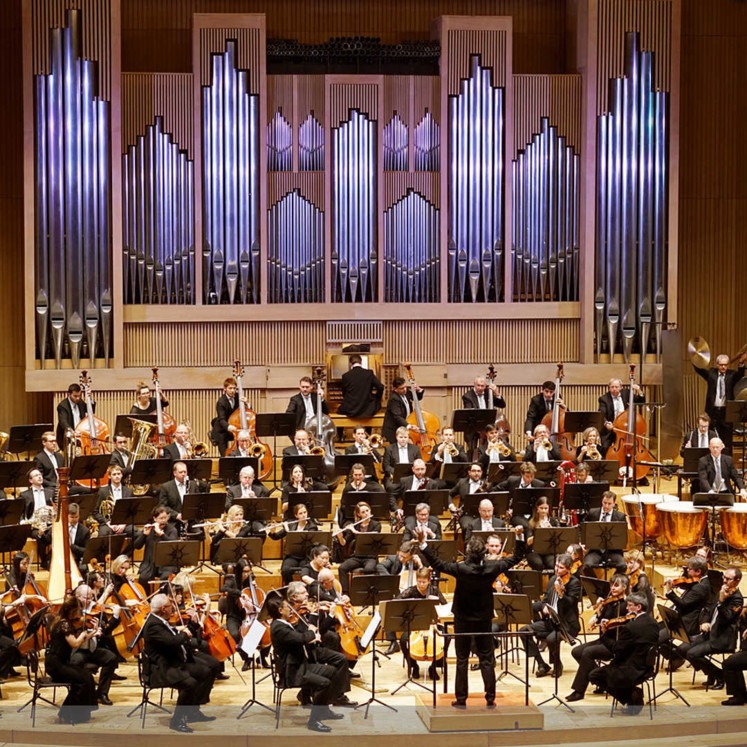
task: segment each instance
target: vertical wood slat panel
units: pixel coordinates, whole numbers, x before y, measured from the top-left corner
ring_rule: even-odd
[[[477,53],[480,57],[481,65],[492,69],[492,86],[497,87],[505,87],[507,83],[506,66],[506,55],[507,35],[505,31],[492,30],[486,31],[448,30],[448,42],[450,50],[450,60],[447,83],[449,95],[459,95],[462,80],[470,77],[470,58]]]
[[[192,85],[192,74],[126,73],[122,76],[122,152],[125,153],[130,146],[136,143],[137,137],[144,134],[148,125],[152,125],[156,116],[162,116],[164,125],[164,131],[170,134],[181,150],[185,150],[189,159],[193,158],[194,143],[193,138],[194,125]]]
[[[395,112],[408,129],[408,139],[412,140],[413,129],[416,123],[410,119],[410,98],[411,76],[399,75],[385,75],[383,79],[383,100],[382,125],[386,126],[394,116]]]
[[[433,118],[438,125],[442,127],[440,105],[440,79],[436,76],[412,76],[414,115],[413,127],[415,126],[422,120],[425,115],[426,111],[430,112]]]
[[[299,123],[303,122],[311,112],[323,129],[325,125],[325,77],[321,75],[295,75],[298,106],[297,116]]]
[[[294,135],[294,144],[297,139],[297,128],[299,123],[294,120],[293,103],[293,80],[294,76],[282,75],[267,75],[267,114],[268,124],[272,121],[277,111],[281,109],[283,117],[291,124]]]
[[[598,47],[597,114],[608,113],[609,80],[622,76],[624,71],[624,42],[626,32],[637,31],[641,34],[640,49],[654,52],[654,84],[657,90],[669,91],[671,86],[672,10],[672,0],[640,0],[633,2],[626,0],[598,0]]]
[[[321,210],[325,210],[324,176],[322,172],[299,172],[295,173],[283,172],[268,172],[267,178],[268,190],[268,206],[272,206],[280,200],[287,194],[295,189],[299,189],[302,196],[311,202]]]
[[[408,189],[413,189],[438,208],[440,204],[440,177],[439,173],[421,172],[406,173],[402,172],[386,172],[383,176],[383,210],[387,209],[407,194]]]
[[[261,28],[230,28],[200,28],[200,67],[201,85],[206,86],[210,85],[212,81],[212,69],[211,58],[213,54],[222,54],[225,50],[226,40],[238,40],[238,57],[236,63],[239,69],[248,71],[249,93],[254,94],[259,94],[262,83],[261,74],[263,67],[262,61],[265,51],[261,44]]]
[[[379,120],[379,85],[368,83],[339,83],[333,82],[330,86],[330,127],[338,127],[349,118],[350,109],[356,109],[372,120]]]

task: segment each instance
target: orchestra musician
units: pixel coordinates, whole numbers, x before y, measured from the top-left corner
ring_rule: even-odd
[[[496,680],[494,666],[494,645],[492,635],[493,603],[493,584],[497,577],[519,562],[524,551],[524,542],[520,538],[522,529],[517,527],[516,553],[512,556],[498,560],[485,560],[486,546],[480,538],[471,538],[465,548],[465,560],[459,563],[443,561],[428,548],[425,532],[416,530],[416,539],[428,564],[437,571],[455,577],[456,585],[452,607],[456,634],[477,634],[473,635],[456,635],[456,659],[455,699],[452,703],[452,707],[465,708],[468,695],[469,656],[473,642],[478,654],[487,708],[495,707],[495,696]]]
[[[455,433],[452,427],[445,427],[441,430],[442,442],[432,451],[430,463],[464,463],[469,461],[463,447],[455,442]]]
[[[371,515],[371,506],[367,503],[362,501],[355,505],[355,512],[353,520],[348,520],[342,528],[342,532],[337,538],[342,547],[350,546],[350,550],[354,551],[355,538],[358,534],[367,533],[381,533],[381,523]],[[364,574],[374,574],[376,567],[377,557],[352,555],[342,562],[338,568],[340,584],[343,594],[349,595],[350,575],[354,570],[361,569]]]
[[[42,449],[35,455],[35,467],[42,472],[44,487],[56,488],[58,485],[58,468],[65,466],[65,458],[63,452],[59,450],[57,439],[52,431],[43,432],[41,439],[42,443]]]
[[[68,531],[69,535],[70,551],[77,563],[81,571],[85,573],[85,565],[82,561],[85,553],[87,543],[90,538],[90,531],[86,525],[80,522],[80,509],[78,503],[70,503],[68,507]]]
[[[316,393],[312,379],[307,376],[303,376],[299,381],[299,392],[291,397],[288,405],[286,409],[286,413],[291,413],[296,417],[295,429],[303,429],[309,421],[316,416]],[[322,391],[322,414],[329,414],[329,409]]]
[[[224,616],[226,628],[237,645],[236,651],[243,663],[241,671],[248,671],[251,667],[251,660],[248,655],[240,645],[242,638],[241,629],[247,614],[246,604],[242,592],[249,584],[249,578],[251,574],[251,567],[245,560],[241,559],[235,564],[225,564],[222,568],[224,573],[222,585],[220,589],[221,597],[219,604],[219,610]],[[267,658],[267,652],[263,648],[260,652],[260,659],[263,666],[268,666]]]
[[[562,676],[563,666],[559,654],[560,650],[561,634],[545,610],[546,606],[553,608],[557,614],[561,625],[571,640],[576,638],[580,630],[578,604],[581,599],[582,587],[580,581],[571,574],[572,558],[566,553],[557,555],[555,563],[555,573],[550,579],[542,600],[533,603],[534,621],[520,630],[525,633],[533,633],[533,636],[522,636],[527,656],[534,658],[537,664],[536,677],[544,677],[552,674],[556,677]],[[535,638],[547,642],[551,667],[545,663]]]
[[[227,452],[226,456],[231,458],[244,457],[244,458],[254,456],[251,452],[252,440],[252,433],[248,430],[238,430],[236,437],[236,444],[234,448]]]
[[[464,537],[465,542],[469,540],[473,531],[492,531],[505,527],[505,522],[494,515],[494,505],[490,499],[482,499],[478,505],[478,517],[468,517],[469,523],[463,524]]]
[[[330,550],[326,545],[320,544],[313,547],[310,552],[310,556],[308,561],[301,569],[301,580],[307,585],[310,597],[314,598],[318,598],[319,592],[319,586],[318,581],[320,572],[330,567]]]
[[[173,436],[173,442],[163,447],[163,457],[170,459],[172,463],[178,461],[192,458],[193,446],[190,442],[190,431],[188,426],[184,423],[179,423],[176,427]]]
[[[121,468],[124,476],[129,476],[132,472],[132,468],[130,465],[132,455],[128,448],[128,437],[118,432],[114,437],[114,447],[112,450],[110,458],[110,466],[117,466]]]
[[[590,473],[588,465],[585,462],[581,461],[576,466],[574,470],[575,478],[575,482],[578,484],[586,484],[593,483],[594,480]]]
[[[736,649],[738,623],[743,607],[743,597],[738,587],[742,577],[742,571],[737,566],[729,566],[723,573],[723,583],[719,591],[718,602],[712,607],[702,607],[700,614],[700,632],[687,643],[680,644],[677,652],[688,660],[696,671],[702,671],[707,675],[706,689],[722,689],[724,685],[724,674],[711,657],[712,653],[732,652]]]
[[[409,436],[409,430],[405,427],[401,426],[397,428],[395,439],[395,443],[390,443],[385,449],[383,459],[383,470],[386,489],[390,492],[397,487],[392,483],[392,479],[396,464],[413,464],[417,459],[421,459],[421,453],[420,449],[417,445],[410,443]]]
[[[497,486],[499,491],[508,491],[512,493],[516,490],[528,488],[539,488],[546,487],[545,482],[536,478],[536,466],[531,462],[522,462],[519,468],[520,475],[511,475]],[[508,515],[513,526],[522,526],[527,530],[529,517],[513,513],[513,497],[509,508]]]
[[[616,436],[614,429],[614,419],[628,408],[630,389],[623,388],[622,381],[618,378],[611,378],[608,384],[608,392],[600,397],[598,411],[603,414],[604,426],[604,432],[602,436],[602,444],[605,454],[611,445],[615,442]],[[634,403],[639,404],[645,403],[645,397],[641,388],[638,384],[633,384]]]
[[[150,387],[145,381],[140,381],[136,388],[136,399],[130,410],[130,414],[138,416],[143,415],[149,415],[157,412],[158,406],[156,399],[152,394]],[[165,409],[169,406],[169,402],[165,399],[163,390],[160,390],[161,409]]]
[[[630,580],[630,592],[644,594],[648,601],[648,609],[653,611],[655,599],[653,589],[645,572],[645,557],[641,550],[634,549],[625,552],[623,556],[626,564],[626,573]]]
[[[392,382],[392,388],[385,413],[382,429],[382,436],[391,444],[395,442],[397,429],[401,427],[410,430],[417,430],[417,425],[408,423],[407,418],[414,411],[413,400],[413,395],[405,379],[401,377],[396,377]],[[422,400],[425,391],[418,386],[416,392],[417,400]]]
[[[122,553],[111,562],[111,568],[110,581],[115,591],[119,592],[123,585],[129,581],[127,573],[131,567],[131,561],[128,555]]]
[[[703,456],[698,463],[698,469],[701,491],[709,493],[739,493],[743,498],[747,498],[744,483],[731,457],[723,453],[725,443],[719,438],[713,438],[709,443],[710,454]]]
[[[415,510],[415,516],[406,516],[403,537],[403,541],[407,541],[412,540],[416,530],[423,531],[427,539],[441,540],[442,536],[442,530],[438,518],[430,515],[430,507],[427,503],[421,502],[416,505]]]
[[[488,425],[485,430],[486,438],[486,445],[479,447],[477,460],[482,465],[483,471],[487,474],[490,464],[497,462],[516,462],[516,456],[514,451],[508,441],[508,434],[504,431],[500,430],[493,425]]]
[[[282,453],[283,457],[290,456],[302,456],[310,454],[310,441],[308,432],[303,428],[298,428],[294,433],[293,439],[294,443],[292,446],[285,447]]]
[[[291,469],[289,476],[289,481],[283,486],[281,494],[281,509],[284,516],[289,516],[287,514],[291,496],[298,493],[306,493],[312,491],[325,491],[329,489],[326,484],[312,478],[306,476],[304,468],[301,464],[295,464]]]
[[[635,716],[643,708],[643,693],[641,688],[633,684],[648,671],[647,658],[651,647],[657,645],[658,628],[653,616],[648,614],[648,603],[645,595],[633,593],[627,597],[626,606],[628,614],[636,616],[619,628],[617,639],[613,645],[613,659],[611,664],[592,670],[589,674],[589,681],[601,690],[607,692],[623,704],[628,706],[628,711]]]
[[[697,418],[697,427],[694,429],[685,433],[685,434],[680,452],[680,456],[684,457],[685,449],[694,448],[709,448],[710,440],[718,437],[718,433],[711,427],[711,417],[706,413],[700,413]]]
[[[467,496],[473,494],[486,492],[488,488],[488,484],[483,478],[483,468],[479,463],[473,462],[468,469],[468,476],[460,479],[450,491],[451,501],[449,505],[449,509],[453,515],[459,515],[459,523],[466,542],[475,516],[467,514],[464,510],[465,501]],[[455,505],[454,499],[459,498],[459,506]]]
[[[462,395],[462,405],[464,409],[488,409],[488,402],[487,389],[493,392],[493,404],[494,408],[506,408],[506,401],[500,393],[497,385],[491,381],[489,385],[486,378],[482,376],[474,378],[473,387]],[[464,431],[465,442],[469,445],[470,450],[470,454],[474,454],[474,450],[477,445],[478,433],[470,431]]]
[[[54,488],[44,486],[44,479],[41,471],[37,468],[33,468],[28,472],[29,488],[21,493],[19,497],[24,501],[23,517],[27,520],[31,520],[38,509],[53,506],[54,492]]]
[[[353,443],[345,448],[345,454],[360,454],[364,455],[371,454],[374,462],[378,463],[382,463],[382,454],[371,446],[369,439],[369,435],[364,426],[356,426],[353,431]],[[375,479],[375,475],[370,476]]]
[[[75,431],[80,421],[87,416],[87,407],[80,384],[76,383],[71,383],[68,388],[66,397],[59,402],[56,409],[58,422],[56,432],[52,434],[55,438],[56,443],[60,444],[64,444],[68,431]],[[95,413],[95,402],[91,401],[91,409]],[[44,442],[45,433],[42,437],[42,441]]]
[[[139,568],[139,582],[144,588],[148,588],[149,582],[154,579],[167,579],[171,573],[176,573],[179,569],[175,566],[169,566],[157,567],[155,563],[156,546],[161,541],[175,541],[179,539],[179,534],[175,525],[169,521],[170,517],[168,507],[159,504],[152,511],[152,523],[144,526],[137,534],[134,544],[135,549],[144,548],[143,558]]]
[[[42,569],[48,569],[50,560],[52,535],[51,528],[55,515],[54,498],[55,489],[51,487],[45,487],[42,472],[37,468],[33,468],[29,473],[29,488],[20,494],[20,498],[24,500],[23,516],[26,522],[31,522],[33,526],[31,536],[36,541],[39,560]]]
[[[174,627],[167,621],[178,611],[172,600],[167,594],[158,593],[150,601],[151,613],[144,624],[142,632],[145,653],[149,660],[151,669],[150,682],[153,687],[170,687],[179,691],[178,698],[168,728],[181,733],[191,733],[195,730],[188,723],[213,721],[216,717],[203,714],[199,707],[209,700],[214,681],[214,673],[208,665],[196,660],[188,644],[194,636],[186,625]]]
[[[178,529],[183,525],[182,510],[185,495],[202,492],[200,483],[196,480],[190,480],[187,465],[181,461],[175,461],[172,466],[172,479],[162,484],[159,495],[159,505],[167,511],[170,523],[176,524]]]
[[[116,465],[109,465],[109,483],[99,488],[96,504],[92,513],[92,517],[98,523],[98,536],[103,537],[112,534],[132,534],[132,526],[123,524],[115,525],[111,524],[112,515],[117,502],[122,498],[129,498],[133,496],[131,488],[122,484],[123,476],[123,469]],[[106,509],[107,516],[103,515]]]
[[[216,403],[216,416],[211,422],[211,428],[210,437],[212,441],[218,448],[221,456],[225,455],[238,430],[236,426],[229,423],[230,417],[238,407],[237,380],[231,375],[223,381],[223,391]]]
[[[226,493],[226,511],[239,498],[247,499],[269,497],[269,491],[262,483],[255,479],[255,473],[254,468],[248,465],[243,467],[239,472],[239,484],[228,487]],[[265,524],[262,522],[255,522],[258,526],[253,528],[253,533],[258,533]]]
[[[527,463],[534,463],[550,461],[560,461],[562,458],[561,453],[557,445],[550,440],[550,433],[548,427],[541,423],[534,428],[532,439],[529,442],[524,452],[523,461]]]
[[[594,461],[603,459],[606,452],[602,445],[602,440],[598,430],[592,426],[584,430],[582,436],[582,443],[578,448],[576,454],[576,460],[579,464],[585,460],[590,460]]]
[[[269,536],[276,540],[280,540],[290,532],[299,531],[319,531],[319,525],[313,518],[309,517],[307,504],[303,503],[296,503],[293,509],[294,520],[286,521],[267,530]],[[306,556],[286,554],[283,558],[281,565],[281,578],[285,586],[293,580],[293,575],[303,567],[307,561]]]
[[[77,597],[73,595],[65,599],[59,613],[51,624],[50,635],[45,658],[46,672],[53,682],[68,683],[68,693],[58,712],[58,724],[76,724],[90,721],[92,711],[98,709],[96,687],[92,674],[85,668],[72,663],[72,653],[100,635],[96,619],[88,629]]]
[[[253,523],[244,520],[244,510],[242,505],[237,504],[230,507],[225,515],[225,520],[221,519],[213,525],[214,533],[210,534],[210,559],[212,564],[217,562],[219,548],[222,540],[226,538],[232,539],[242,537],[254,536]],[[264,532],[261,535],[263,542],[266,537]],[[256,522],[261,528],[265,526],[260,522]]]
[[[536,501],[530,518],[527,525],[527,540],[526,538],[527,549],[532,548],[526,555],[526,559],[531,569],[536,571],[551,570],[555,567],[555,554],[547,554],[541,555],[534,551],[534,539],[535,531],[539,528],[549,528],[558,526],[558,520],[550,515],[551,506],[548,498],[543,496],[539,496]]]
[[[384,390],[384,386],[372,370],[363,368],[362,357],[358,354],[354,354],[349,357],[349,370],[343,374],[341,379],[342,399],[338,412],[350,418],[372,418],[381,408],[381,403]]]
[[[585,558],[584,575],[592,576],[594,567],[604,563],[609,566],[614,567],[618,573],[626,573],[627,565],[623,557],[624,548],[603,550],[596,548],[589,548]],[[585,521],[592,522],[606,522],[627,523],[625,515],[615,508],[616,494],[609,490],[602,493],[602,507],[592,509],[585,515]]]
[[[385,489],[375,480],[366,478],[364,465],[358,463],[354,463],[351,468],[348,481],[343,489],[342,494],[345,495],[352,492],[372,492],[383,493]]]
[[[556,383],[550,380],[546,380],[541,386],[541,392],[533,397],[530,401],[528,408],[524,425],[524,431],[527,438],[531,440],[534,436],[535,429],[542,421],[546,414],[552,412],[555,404],[555,397]],[[558,404],[563,404],[562,398],[558,398]]]
[[[398,495],[402,495],[406,492],[412,490],[429,490],[438,489],[444,485],[440,480],[430,478],[426,476],[427,468],[425,461],[419,458],[412,463],[412,475],[401,478],[397,487],[394,492]]]
[[[610,661],[613,657],[613,647],[617,637],[617,625],[621,623],[627,612],[626,596],[629,592],[629,578],[622,574],[615,574],[610,581],[610,590],[606,598],[600,598],[594,608],[594,613],[590,621],[590,629],[599,629],[599,638],[594,641],[588,641],[573,648],[571,652],[578,664],[578,668],[572,684],[572,691],[566,699],[569,703],[584,699],[589,682],[589,674],[597,666],[596,661]],[[614,627],[607,625],[614,620]]]

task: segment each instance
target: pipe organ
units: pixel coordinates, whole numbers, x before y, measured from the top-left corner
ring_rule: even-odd
[[[398,59],[419,49],[417,41],[385,48],[375,40],[362,40],[358,71],[298,72],[306,45],[293,42],[294,72],[267,71],[268,23],[262,14],[194,14],[190,74],[119,72],[120,0],[69,0],[67,13],[28,13],[27,127],[30,132],[25,177],[35,219],[26,225],[27,290],[27,371],[39,390],[54,369],[77,368],[86,356],[89,368],[125,369],[139,359],[148,324],[191,325],[194,318],[216,331],[225,323],[293,325],[301,321],[448,321],[465,327],[480,321],[564,329],[562,345],[582,363],[619,363],[648,352],[660,356],[662,327],[676,320],[676,294],[672,293],[670,196],[677,183],[670,164],[676,141],[669,79],[656,73],[678,65],[671,41],[676,13],[657,13],[659,5],[678,7],[679,0],[585,0],[597,23],[578,24],[579,45],[596,51],[583,78],[579,73],[514,75],[512,18],[453,16],[431,19],[430,40],[420,42],[429,55],[440,51],[440,68],[416,68],[390,75],[367,63],[389,50]],[[401,303],[427,304],[404,315]],[[48,0],[23,0],[33,10]],[[309,363],[299,351],[297,365]]]

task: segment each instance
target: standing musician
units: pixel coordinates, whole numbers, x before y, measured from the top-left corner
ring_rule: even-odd
[[[371,454],[374,462],[377,463],[382,463],[382,456],[377,449],[373,448],[369,439],[369,435],[364,426],[356,426],[353,431],[353,436],[354,442],[345,449],[345,454],[360,454],[364,455]],[[375,475],[370,476],[375,479]]]
[[[417,430],[417,424],[408,424],[407,418],[414,411],[413,396],[405,379],[401,377],[396,377],[392,382],[392,388],[385,413],[382,429],[382,436],[391,444],[395,442],[397,429],[401,427],[410,430]],[[417,385],[416,392],[417,400],[422,400],[425,391]]]
[[[550,461],[560,461],[562,458],[561,453],[557,445],[550,440],[550,433],[548,427],[541,423],[534,428],[533,434],[524,452],[523,461],[529,463],[534,463]]]
[[[462,463],[470,461],[461,445],[455,443],[455,434],[453,428],[447,426],[442,429],[441,433],[442,437],[442,442],[432,451],[430,463],[453,463],[457,462]]]
[[[694,429],[685,433],[682,446],[679,455],[684,457],[685,449],[694,448],[709,448],[711,439],[719,437],[719,435],[715,430],[711,428],[711,417],[706,413],[700,413],[697,418],[697,427]]]
[[[707,676],[706,688],[722,689],[724,685],[724,675],[721,669],[709,658],[712,653],[732,652],[736,649],[737,635],[737,628],[743,605],[743,597],[738,588],[742,575],[741,569],[731,565],[723,572],[723,583],[720,589],[717,603],[713,608],[703,607],[700,614],[700,633],[685,644],[678,646],[678,652],[690,662],[695,670],[703,671]]]
[[[611,378],[608,384],[608,392],[600,397],[598,411],[603,414],[605,432],[602,436],[602,444],[605,454],[611,445],[615,442],[616,436],[614,429],[615,418],[623,412],[627,410],[629,401],[629,389],[623,388],[622,381],[618,378]],[[634,403],[639,404],[645,403],[645,397],[639,384],[633,384]]]
[[[576,460],[579,464],[586,460],[596,461],[603,459],[606,452],[602,445],[601,437],[598,430],[592,426],[584,430],[582,436],[582,443],[578,448],[576,454]]]
[[[531,440],[533,436],[536,426],[540,424],[547,413],[552,413],[556,400],[555,393],[556,387],[555,382],[548,380],[541,385],[541,392],[532,398],[528,408],[524,425],[524,431],[527,438]],[[562,398],[557,398],[558,404],[563,404]]]
[[[74,595],[89,623],[94,623],[97,634],[81,643],[70,655],[70,665],[82,668],[87,664],[92,664],[100,668],[99,679],[96,691],[97,702],[104,705],[113,705],[109,695],[110,688],[118,665],[118,656],[110,649],[99,644],[104,635],[111,636],[112,631],[119,625],[120,621],[118,614],[120,608],[116,607],[117,616],[112,615],[107,618],[96,609],[96,602],[93,590],[85,584],[81,584],[74,590]]]
[[[485,430],[487,441],[484,447],[480,446],[478,450],[478,460],[481,464],[486,474],[491,463],[500,462],[516,462],[516,456],[514,451],[508,441],[508,436],[505,431],[501,431],[493,425],[488,425]]]
[[[603,550],[591,548],[587,552],[585,559],[584,575],[593,576],[593,568],[603,563],[614,567],[618,573],[626,573],[627,565],[623,557],[624,548]],[[594,522],[614,522],[627,524],[625,514],[616,510],[615,506],[616,496],[614,492],[609,490],[602,493],[602,507],[592,509],[586,514],[585,521]]]
[[[179,534],[174,524],[169,521],[169,512],[167,507],[163,505],[157,505],[152,512],[153,523],[146,525],[137,534],[134,545],[135,549],[144,548],[143,558],[139,570],[139,583],[146,589],[150,581],[157,578],[166,579],[170,574],[178,571],[177,566],[166,566],[158,568],[155,564],[155,557],[156,545],[161,541],[175,541],[179,539]]]
[[[708,579],[706,561],[699,557],[691,557],[686,563],[687,573],[686,578],[673,580],[668,578],[664,583],[664,589],[667,597],[681,617],[682,625],[691,639],[700,633],[700,615],[702,608],[707,607],[711,594],[711,585]],[[674,671],[680,667],[686,661],[672,645],[666,646],[662,645],[660,649],[662,656],[670,659],[669,668]],[[669,632],[662,624],[659,634],[659,643],[664,644],[671,639]],[[684,591],[680,597],[675,593],[675,587],[681,587]]]
[[[536,571],[551,570],[555,567],[555,554],[549,554],[541,555],[534,551],[533,547],[535,531],[539,528],[550,528],[559,526],[558,521],[555,517],[550,517],[550,503],[547,497],[541,496],[536,500],[532,514],[528,522],[527,542],[527,548],[532,548],[532,551],[527,554],[526,559],[531,569]]]
[[[430,515],[430,506],[426,503],[422,502],[415,505],[415,516],[407,516],[405,519],[405,526],[403,536],[403,541],[407,541],[412,540],[415,532],[423,531],[427,539],[441,540],[442,536],[442,530],[438,518]]]
[[[372,370],[363,368],[362,363],[362,357],[358,354],[354,354],[349,357],[350,370],[342,375],[341,385],[342,389],[342,403],[338,409],[339,413],[351,418],[372,418],[381,408],[381,403],[384,390],[384,386]]]
[[[130,464],[132,460],[132,454],[128,448],[128,437],[122,434],[115,434],[114,439],[114,447],[112,450],[110,460],[110,466],[117,466],[121,468],[125,476],[131,475],[132,471]]]
[[[173,442],[163,447],[163,457],[171,459],[172,463],[177,461],[191,458],[193,453],[193,444],[190,443],[190,428],[184,423],[179,423],[175,429],[173,437]]]
[[[309,517],[307,504],[302,503],[296,503],[293,510],[294,520],[285,521],[268,529],[269,536],[276,540],[280,540],[290,532],[319,531],[319,526],[315,520]],[[281,576],[284,586],[291,582],[295,573],[303,567],[307,561],[307,557],[287,554],[283,558],[281,565]]]
[[[63,603],[59,613],[52,624],[45,660],[46,671],[53,681],[69,684],[67,697],[60,707],[57,721],[61,724],[76,724],[90,721],[92,711],[98,708],[97,701],[96,687],[92,674],[83,667],[74,665],[71,660],[73,652],[99,635],[98,625],[95,619],[90,630],[86,626],[79,600],[74,596],[69,596]]]
[[[728,368],[730,362],[729,355],[721,354],[716,357],[717,368],[712,367],[705,370],[693,365],[695,373],[707,382],[705,409],[706,413],[710,416],[712,424],[718,435],[724,442],[727,453],[731,453],[733,436],[733,425],[726,422],[726,405],[728,401],[735,399],[735,385],[745,375],[745,364],[747,360],[747,354],[742,353],[738,361],[738,367],[735,371]]]
[[[44,487],[56,488],[58,485],[58,468],[65,466],[65,458],[63,452],[59,450],[57,439],[52,431],[43,432],[41,439],[42,443],[42,449],[35,455],[35,467],[42,472]]]
[[[713,438],[709,443],[710,454],[701,458],[698,463],[698,469],[701,491],[711,493],[737,493],[737,489],[743,498],[747,497],[743,480],[734,465],[732,457],[722,453],[724,449],[724,442],[719,438]]]
[[[392,482],[393,475],[396,464],[413,463],[418,459],[421,459],[421,453],[420,449],[417,445],[410,443],[408,428],[401,426],[397,428],[395,442],[390,444],[385,448],[383,460],[383,470],[386,489],[390,492],[395,487]]]
[[[220,455],[224,457],[228,450],[229,444],[234,438],[234,434],[238,431],[237,427],[229,423],[229,418],[239,405],[237,393],[237,380],[231,375],[223,381],[223,392],[216,403],[216,416],[211,422],[211,428],[210,437],[214,444],[218,447]]]
[[[150,684],[155,687],[170,687],[178,690],[179,696],[168,728],[181,733],[193,733],[188,722],[200,722],[213,721],[215,717],[201,713],[200,706],[208,701],[214,682],[214,676],[209,667],[203,663],[196,661],[188,644],[194,636],[187,626],[173,627],[168,621],[177,611],[173,601],[166,594],[158,593],[150,601],[151,613],[143,627],[142,633],[145,653],[151,664]]]
[[[474,378],[473,387],[462,395],[462,405],[464,409],[488,409],[488,404],[489,400],[487,394],[488,388],[493,394],[493,404],[494,408],[505,408],[506,404],[505,400],[499,392],[498,387],[492,380],[489,385],[486,378],[482,376]],[[471,431],[465,431],[465,441],[468,445],[470,450],[470,454],[474,454],[474,451],[477,445],[479,433]]]
[[[468,532],[471,533],[471,528],[475,517],[465,513],[464,508],[466,497],[473,494],[487,492],[488,488],[488,484],[483,478],[483,468],[479,463],[473,462],[469,467],[468,472],[468,476],[459,480],[455,486],[450,490],[451,501],[449,505],[449,509],[452,514],[459,517],[459,523],[465,537],[465,541],[469,539]],[[459,497],[459,507],[454,503],[454,499]]]
[[[228,510],[235,500],[242,498],[246,499],[268,497],[269,493],[268,489],[260,482],[255,479],[255,473],[254,468],[248,465],[241,468],[239,475],[239,484],[228,487],[226,493],[226,510]],[[259,527],[252,529],[255,534],[265,525],[261,522],[255,522]]]
[[[302,429],[309,421],[316,416],[316,393],[312,379],[307,376],[303,376],[299,381],[299,392],[291,397],[288,405],[286,409],[286,413],[292,413],[296,419],[295,429]],[[322,414],[329,414],[329,409],[322,391]]]
[[[580,625],[578,613],[578,604],[581,598],[582,588],[580,581],[571,575],[572,557],[565,553],[557,556],[555,563],[555,573],[550,579],[543,600],[533,603],[535,621],[520,630],[525,633],[533,632],[534,636],[522,636],[527,656],[534,657],[537,664],[536,677],[544,677],[554,673],[555,678],[562,676],[563,668],[559,655],[561,638],[561,632],[555,628],[545,609],[546,605],[554,609],[566,634],[573,640],[578,636]],[[546,640],[549,652],[551,666],[546,665],[535,640]]]
[[[19,497],[24,503],[23,517],[27,520],[31,520],[38,509],[53,506],[54,498],[54,488],[44,486],[44,479],[41,471],[37,468],[33,468],[28,472],[29,488],[21,493]]]
[[[455,696],[452,706],[465,709],[468,695],[469,656],[473,642],[478,653],[487,707],[495,707],[495,694],[496,682],[494,666],[494,646],[492,634],[492,620],[494,615],[493,602],[493,584],[497,577],[519,562],[524,550],[524,542],[520,539],[521,529],[517,527],[516,555],[499,560],[485,560],[486,550],[485,545],[480,538],[471,538],[465,548],[465,561],[459,563],[442,561],[428,548],[425,532],[416,532],[416,539],[426,560],[434,570],[456,577],[456,585],[452,607],[456,634],[478,634],[474,635],[457,635],[455,643],[457,661],[456,665]]]
[[[415,571],[415,583],[401,591],[396,599],[426,599],[430,598],[437,599],[440,604],[445,604],[446,600],[440,590],[431,583],[431,569],[423,567]],[[411,676],[416,680],[420,678],[419,662],[410,656],[410,637],[405,631],[400,634],[400,645]],[[437,671],[437,663],[431,662],[427,674],[428,679],[438,681],[440,677]]]
[[[627,598],[626,603],[628,614],[635,615],[630,621],[619,627],[617,640],[613,643],[613,660],[611,664],[592,670],[589,675],[590,682],[614,697],[621,703],[629,706],[629,712],[633,714],[639,713],[643,706],[643,690],[633,684],[643,675],[650,671],[647,661],[650,648],[657,645],[657,625],[652,615],[647,614],[648,604],[645,596],[641,594],[630,594]]]
[[[465,542],[469,540],[473,531],[493,531],[505,527],[504,521],[494,515],[494,506],[491,500],[487,499],[482,499],[478,505],[478,516],[473,518],[468,516],[469,522],[462,525],[464,533]]]
[[[368,503],[362,501],[355,505],[355,513],[352,521],[348,520],[342,528],[342,532],[338,536],[338,541],[342,547],[350,546],[351,551],[354,551],[354,547],[356,535],[363,533],[381,533],[381,523],[371,515],[371,509]],[[364,574],[371,574],[375,572],[377,560],[375,556],[370,557],[352,555],[340,564],[338,570],[341,589],[343,594],[349,595],[350,581],[349,575],[356,569],[362,569]]]
[[[142,381],[138,383],[136,390],[136,399],[130,410],[130,414],[138,415],[149,415],[157,412],[158,406],[157,400],[152,394],[150,387],[146,382]],[[169,402],[165,399],[163,390],[160,390],[161,409],[165,409],[169,406]]]
[[[308,432],[304,428],[300,428],[295,431],[293,438],[294,444],[283,449],[282,456],[301,456],[310,454],[310,441]]]
[[[617,626],[626,622],[627,605],[626,598],[629,592],[629,580],[624,574],[617,574],[611,578],[609,595],[605,598],[600,598],[594,606],[594,614],[590,621],[590,629],[598,628],[600,632],[598,639],[575,646],[571,652],[579,667],[572,683],[572,691],[566,699],[569,703],[584,699],[589,682],[589,673],[597,667],[596,661],[610,661],[613,657],[613,649],[618,633]]]
[[[123,498],[132,498],[133,492],[129,487],[122,484],[123,476],[123,471],[121,467],[114,465],[109,466],[109,481],[107,485],[101,487],[98,492],[97,501],[91,517],[98,523],[98,536],[103,537],[112,534],[132,534],[132,526],[123,524],[112,525],[111,520],[117,501]]]
[[[317,627],[310,625],[300,628],[300,614],[294,612],[289,602],[273,596],[267,603],[268,612],[273,621],[271,625],[271,635],[273,647],[280,663],[280,680],[284,686],[297,686],[310,693],[312,707],[307,726],[310,730],[325,733],[330,732],[331,728],[322,721],[343,718],[342,714],[334,713],[329,706],[333,701],[344,693],[347,665],[343,668],[312,659],[307,648],[309,644],[321,642]]]
[[[626,564],[626,572],[630,581],[630,592],[644,594],[648,601],[648,609],[653,611],[655,599],[653,589],[645,572],[645,558],[643,552],[637,549],[633,549],[625,552],[623,556]]]
[[[87,409],[80,384],[76,383],[69,384],[67,396],[59,402],[56,409],[58,422],[55,440],[60,444],[64,444],[68,431],[75,431],[80,421],[87,416]],[[91,400],[90,404],[93,412],[95,413],[95,402]]]

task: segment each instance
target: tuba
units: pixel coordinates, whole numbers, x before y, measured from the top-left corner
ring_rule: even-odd
[[[149,443],[150,435],[157,425],[135,418],[129,418],[132,424],[132,441],[131,455],[127,465],[130,470],[139,459],[150,459],[155,458],[159,455],[156,447]],[[142,495],[146,494],[150,486],[147,484],[133,486],[133,495]]]

